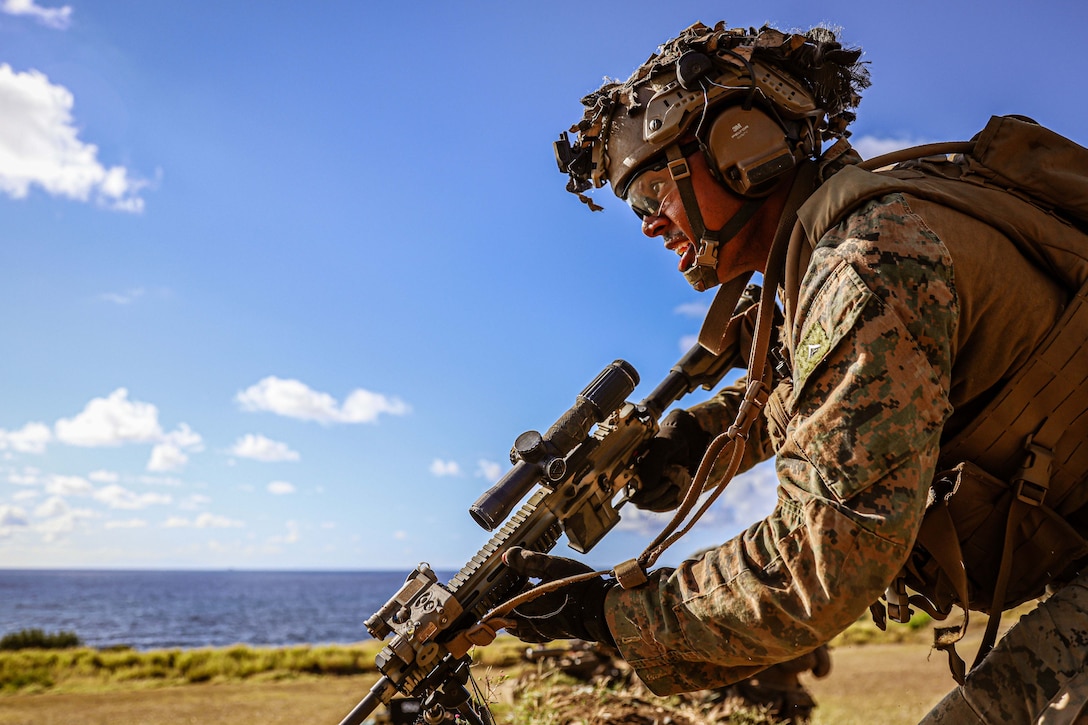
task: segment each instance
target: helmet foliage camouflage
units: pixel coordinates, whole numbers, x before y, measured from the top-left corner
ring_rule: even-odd
[[[728,29],[720,22],[713,28],[697,23],[663,45],[624,82],[610,81],[581,100],[586,109],[582,120],[569,130],[578,135],[572,144],[566,132],[554,146],[560,170],[569,175],[567,189],[598,210],[583,192],[610,183],[615,193],[622,197],[635,172],[676,142],[697,141],[725,182],[742,196],[760,196],[777,175],[791,168],[796,160],[819,157],[822,141],[846,137],[862,89],[868,86],[868,73],[859,60],[862,50],[842,48],[832,31],[821,27],[793,35],[770,28]],[[744,134],[715,130],[713,122],[726,109],[738,106],[758,114],[739,114],[718,127],[738,128],[737,119],[744,118]],[[763,119],[758,124],[774,132],[747,133],[749,117]]]

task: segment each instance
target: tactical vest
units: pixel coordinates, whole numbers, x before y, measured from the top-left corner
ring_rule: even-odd
[[[990,612],[991,618],[975,665],[993,645],[1001,611],[1043,595],[1047,585],[1073,576],[1088,550],[1088,454],[1088,150],[1036,124],[1014,117],[994,117],[977,138],[970,154],[917,160],[873,173],[850,165],[835,174],[833,182],[820,187],[798,215],[804,234],[795,234],[788,256],[785,297],[788,319],[793,319],[799,285],[814,247],[824,233],[865,202],[898,192],[931,201],[970,215],[1000,231],[1030,260],[1069,290],[1069,301],[1060,319],[1024,365],[1014,371],[978,416],[942,446],[921,531],[905,569],[872,612],[882,626],[885,613],[898,621],[908,621],[912,604],[943,620],[957,603],[966,612],[962,627],[943,631],[937,647],[948,650],[954,676],[962,682],[965,668],[952,647],[966,629],[968,609]]]

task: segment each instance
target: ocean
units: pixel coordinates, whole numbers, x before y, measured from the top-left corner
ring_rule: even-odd
[[[90,647],[125,645],[138,649],[218,647],[237,643],[272,646],[358,642],[370,638],[362,623],[397,591],[408,572],[169,571],[86,570],[0,570],[0,635],[36,627],[48,632],[73,631]],[[452,573],[437,572],[441,581],[448,581]]]

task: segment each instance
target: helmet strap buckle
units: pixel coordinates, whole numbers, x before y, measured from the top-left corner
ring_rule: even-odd
[[[718,251],[720,243],[717,233],[707,232],[699,239],[695,264],[716,269],[718,260]]]
[[[685,157],[679,157],[671,160],[666,164],[672,179],[676,181],[690,177],[691,175],[690,167]]]

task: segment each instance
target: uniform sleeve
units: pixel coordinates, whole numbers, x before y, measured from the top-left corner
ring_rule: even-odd
[[[920,524],[938,453],[940,432],[952,409],[948,401],[952,345],[959,311],[948,251],[898,194],[865,205],[822,238],[803,281],[797,317],[791,330],[793,389],[785,401],[789,421],[776,460],[779,501],[771,516],[699,559],[652,573],[647,584],[630,590],[612,589],[606,601],[606,618],[620,651],[656,695],[693,690],[741,680],[757,671],[816,648],[850,625],[879,597],[906,560]]]

